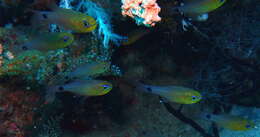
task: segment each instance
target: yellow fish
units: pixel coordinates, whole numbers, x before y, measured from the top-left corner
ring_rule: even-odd
[[[90,76],[93,76],[104,73],[105,72],[109,69],[110,65],[108,62],[99,62],[93,61],[95,62],[88,63],[78,67],[79,68],[77,68],[67,76],[72,78],[74,77],[78,78],[82,78]]]
[[[62,85],[56,86],[49,88],[49,89],[46,94],[46,101],[48,102],[52,102],[55,98],[55,93],[58,92],[70,92],[75,94],[89,97],[90,96],[99,96],[104,95],[108,93],[112,90],[112,84],[106,81],[98,80],[76,80],[69,83]]]
[[[226,114],[215,115],[213,114],[206,114],[206,119],[214,122],[218,125],[224,128],[235,131],[244,131],[249,130],[255,127],[255,126],[254,122],[245,118],[238,116]]]
[[[144,91],[152,93],[158,95],[167,99],[168,101],[177,103],[182,104],[191,104],[199,102],[202,98],[201,94],[199,92],[189,88],[178,86],[160,86],[146,85],[142,85],[141,83],[140,87],[136,87]]]
[[[70,83],[60,86],[58,86],[58,90],[61,91],[66,91],[74,93],[79,95],[88,96],[99,96],[107,94],[108,92],[112,90],[112,84],[106,81],[96,80],[77,80]]]
[[[178,7],[178,10],[184,13],[184,14],[193,15],[200,15],[211,12],[212,11],[218,8],[223,5],[226,1],[227,0],[184,0],[182,6]]]
[[[54,50],[64,48],[71,44],[74,40],[74,38],[72,34],[71,33],[63,32],[52,32],[50,33],[46,33],[38,34],[40,35],[33,38],[32,39],[32,40],[24,44],[19,46],[18,48],[16,47],[15,46],[14,52],[19,52],[29,50],[37,50],[45,52],[52,50]]]
[[[138,40],[141,39],[141,38],[151,32],[149,31],[151,30],[136,29],[138,30],[131,31],[127,36],[128,39],[126,41],[122,42],[122,45],[130,45],[134,43]]]
[[[35,23],[37,22],[41,23],[42,22],[49,24],[56,24],[59,26],[77,33],[85,33],[90,32],[96,29],[97,25],[96,20],[92,17],[80,12],[74,11],[70,9],[66,9],[53,6],[53,11],[36,12],[35,10],[33,19]]]

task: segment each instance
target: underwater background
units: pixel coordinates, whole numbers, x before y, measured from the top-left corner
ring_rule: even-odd
[[[260,0],[255,0],[151,0],[0,0],[0,137],[260,137]]]

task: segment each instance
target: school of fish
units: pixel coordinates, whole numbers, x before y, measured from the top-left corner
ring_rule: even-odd
[[[88,33],[94,31],[97,27],[97,23],[94,18],[80,12],[69,9],[60,8],[54,5],[51,6],[51,11],[33,11],[34,14],[32,18],[33,25],[34,24],[45,26],[51,24],[55,24],[65,32],[48,32],[40,33],[27,42],[18,46],[18,48],[12,50],[17,53],[27,50],[37,50],[44,52],[65,48],[73,43],[74,39],[73,33]],[[77,67],[66,76],[71,80],[61,85],[53,85],[47,93],[47,98],[52,98],[56,92],[70,92],[78,95],[87,96],[99,96],[107,94],[111,91],[113,86],[110,82],[101,80],[91,80],[90,77],[106,72],[109,68],[110,64],[106,62],[90,62]],[[137,88],[142,91],[160,96],[171,102],[182,104],[192,104],[200,102],[203,98],[199,91],[190,88],[179,86],[169,85],[165,86],[149,85],[138,83]],[[221,7],[227,0],[183,0],[179,7],[172,7],[176,9],[186,17],[195,18],[204,14],[207,14]],[[205,119],[214,122],[221,127],[236,131],[245,131],[254,128],[254,122],[243,117],[226,114],[221,114],[217,115],[211,114],[207,114]],[[137,29],[128,34],[128,40],[122,43],[123,46],[131,45],[146,35],[150,34],[150,30]],[[12,4],[5,0],[4,0],[6,4]]]

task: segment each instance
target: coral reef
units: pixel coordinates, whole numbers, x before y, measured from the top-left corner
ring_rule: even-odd
[[[24,137],[29,135],[28,131],[25,128],[31,126],[34,122],[35,109],[40,106],[38,101],[40,97],[36,93],[29,91],[18,90],[16,91],[10,91],[6,89],[1,89],[1,93],[0,108],[1,108],[0,119],[1,123],[0,128],[0,136],[15,137]]]
[[[259,5],[256,1],[246,0],[240,2],[224,1],[221,5],[214,0],[196,1],[192,4],[187,1],[125,0],[53,0],[15,1],[1,0],[0,5],[0,137],[123,137],[232,137],[259,136],[259,99],[260,85],[259,40]],[[16,51],[37,36],[49,32],[67,32],[75,39],[72,43],[61,48],[44,51],[40,49]],[[59,23],[51,24],[50,28],[44,24],[32,22],[37,12],[42,18],[49,19],[46,13],[57,12],[54,8],[60,8],[59,12],[71,12],[70,17],[79,15],[76,22],[85,29],[94,25],[93,30],[82,33],[75,32],[71,29],[63,29]],[[182,86],[187,90],[178,94],[191,93],[189,89],[193,89],[202,95],[202,99],[191,105],[169,102],[172,100],[160,97],[155,92],[171,91],[175,93],[178,88],[168,88]],[[246,124],[241,124],[246,131],[232,131],[210,117],[223,115],[240,116],[249,121],[253,121],[253,126]],[[100,87],[93,86],[96,95],[109,90],[104,96],[86,96],[75,92],[88,91],[88,84],[93,81],[106,81]],[[187,13],[205,10],[210,11],[208,21],[198,22],[195,15]],[[68,18],[62,18],[62,23],[74,25]],[[76,89],[63,87],[72,83]],[[194,96],[187,95],[184,99],[193,100]],[[120,43],[128,38],[120,35],[129,36],[128,43]],[[235,125],[225,118],[223,123]],[[61,41],[66,42],[69,37],[62,37]],[[94,66],[102,62],[107,65]],[[77,81],[89,83],[87,84],[77,83]],[[142,87],[147,92],[141,92]],[[142,86],[146,84],[155,86]],[[192,9],[186,8],[187,4]],[[52,96],[56,96],[51,102]],[[88,22],[89,17],[92,21]]]

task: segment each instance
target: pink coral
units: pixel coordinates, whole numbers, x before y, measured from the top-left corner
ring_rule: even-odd
[[[154,26],[156,21],[157,22],[158,22],[162,19],[158,15],[161,9],[160,8],[156,2],[156,0],[122,0],[123,5],[122,6],[122,15],[127,16],[128,16],[135,19],[137,23],[138,24],[142,23],[145,25],[150,26]]]

